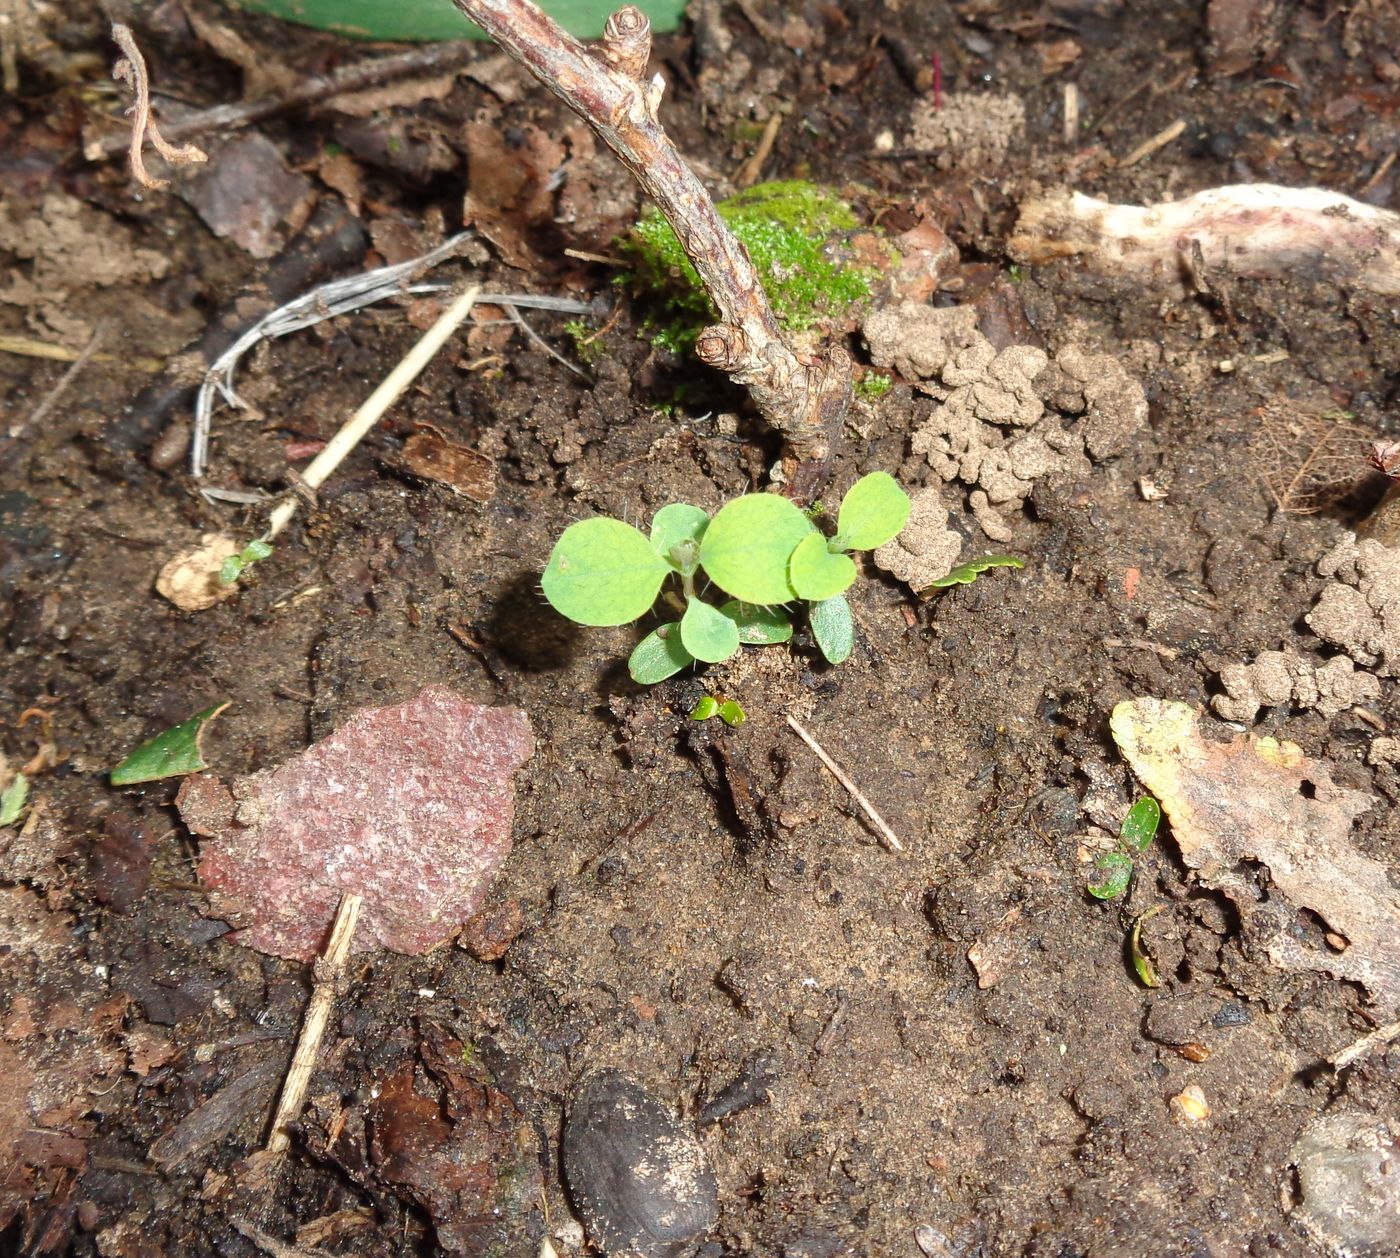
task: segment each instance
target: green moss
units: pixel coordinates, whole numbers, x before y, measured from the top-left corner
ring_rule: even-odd
[[[588,320],[576,319],[564,323],[563,330],[573,341],[575,357],[584,365],[591,365],[601,358],[603,351],[600,333]]]
[[[717,204],[717,210],[750,254],[776,316],[789,331],[802,332],[870,296],[878,271],[844,262],[837,256],[843,235],[860,227],[851,207],[825,190],[807,182],[792,180],[760,184]],[[635,266],[627,280],[641,293],[654,299],[655,308],[646,325],[647,334],[661,347],[680,353],[692,346],[699,330],[716,319],[715,311],[671,227],[655,208],[647,210],[621,246]]]
[[[883,396],[892,389],[892,377],[881,373],[866,371],[855,385],[855,391],[858,396],[868,399],[873,400]]]

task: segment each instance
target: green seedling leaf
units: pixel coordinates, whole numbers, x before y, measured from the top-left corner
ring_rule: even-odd
[[[1120,841],[1127,850],[1134,854],[1141,854],[1151,843],[1159,826],[1161,811],[1158,802],[1150,796],[1139,799],[1133,804],[1123,821],[1120,831]]]
[[[856,566],[847,555],[831,551],[827,540],[821,533],[812,533],[802,539],[793,552],[789,564],[789,582],[798,596],[809,601],[820,601],[838,596],[851,586],[856,577]]]
[[[1098,881],[1086,887],[1090,895],[1103,900],[1111,900],[1122,894],[1126,889],[1130,880],[1133,866],[1132,858],[1123,852],[1113,851],[1101,855],[1096,862],[1096,867],[1102,875]]]
[[[882,471],[865,475],[848,491],[839,509],[837,534],[832,540],[833,550],[872,550],[892,540],[904,527],[911,509],[910,498],[892,476]]]
[[[650,537],[652,546],[662,558],[681,572],[693,572],[698,556],[700,542],[709,523],[709,516],[703,509],[689,504],[677,503],[664,506],[653,518]],[[689,558],[687,562],[685,546],[689,543]],[[679,555],[674,552],[676,547],[683,547]]]
[[[854,625],[850,607],[843,595],[838,596],[813,604],[809,612],[809,623],[818,645],[826,659],[833,664],[840,664],[850,656],[854,646]]]
[[[745,711],[737,701],[727,700],[717,708],[721,719],[729,727],[736,727],[741,724],[747,719]]]
[[[669,678],[695,661],[681,643],[679,622],[672,622],[661,626],[642,640],[633,651],[628,661],[629,673],[634,681],[643,685],[652,685]]]
[[[1156,988],[1161,985],[1154,965],[1142,946],[1141,933],[1143,925],[1152,917],[1161,911],[1163,906],[1157,905],[1140,915],[1134,923],[1130,934],[1129,949],[1134,968],[1140,980],[1146,987]]]
[[[789,558],[802,539],[815,530],[810,520],[792,502],[775,494],[749,494],[725,504],[711,521],[701,542],[700,561],[712,581],[733,598],[752,604],[775,605],[789,602],[797,596],[788,579]]]
[[[236,7],[252,12],[265,13],[305,26],[361,38],[390,41],[486,39],[485,33],[445,0],[397,0],[392,4],[379,0],[236,0]],[[542,0],[541,8],[578,39],[600,38],[610,7],[593,0]],[[653,33],[675,31],[685,0],[641,0],[639,6],[650,17]]]
[[[689,715],[690,719],[700,721],[708,719],[720,711],[721,706],[718,700],[712,696],[706,694],[698,702]]]
[[[230,705],[227,701],[205,710],[140,745],[110,772],[111,785],[123,786],[181,776],[201,771],[207,767],[201,749],[202,737],[207,726]]]
[[[686,651],[695,658],[704,662],[717,663],[728,659],[740,649],[740,640],[737,625],[713,606],[697,598],[690,598],[680,625],[681,641]]]
[[[671,568],[661,557],[644,534],[627,524],[605,516],[575,523],[565,530],[555,545],[543,575],[542,586],[546,598],[558,612],[582,625],[611,626],[633,622],[649,610]]]
[[[0,795],[0,827],[12,825],[19,820],[27,801],[29,793],[29,783],[24,773],[16,773],[14,778],[6,789]]]
[[[934,581],[928,588],[933,589],[948,588],[955,585],[973,583],[982,572],[992,568],[1007,567],[1019,569],[1025,566],[1024,561],[1014,557],[1005,555],[993,555],[970,561],[955,568],[945,576]]]
[[[771,645],[789,641],[792,635],[792,626],[786,615],[775,609],[760,607],[732,600],[720,606],[721,613],[733,620],[738,627],[740,644],[745,645]]]
[[[222,584],[232,584],[237,581],[245,570],[253,564],[269,558],[273,553],[273,547],[268,543],[260,539],[255,539],[247,544],[240,553],[227,557],[221,565],[219,579]]]

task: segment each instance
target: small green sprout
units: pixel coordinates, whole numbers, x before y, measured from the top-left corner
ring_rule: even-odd
[[[885,374],[867,371],[856,383],[854,387],[856,395],[869,400],[876,400],[889,392],[893,385],[892,377]]]
[[[1107,900],[1114,899],[1125,891],[1131,878],[1135,856],[1145,851],[1155,836],[1160,820],[1160,806],[1154,798],[1146,796],[1136,800],[1125,816],[1120,828],[1119,843],[1116,850],[1102,854],[1096,862],[1096,868],[1103,876],[1087,887],[1088,893],[1096,898]]]
[[[602,330],[596,328],[586,320],[574,319],[563,323],[563,331],[572,339],[575,357],[583,364],[590,365],[602,357],[603,347],[601,342]]]
[[[1143,985],[1149,988],[1156,988],[1160,986],[1160,981],[1152,961],[1142,946],[1141,934],[1144,924],[1163,909],[1163,905],[1156,905],[1139,916],[1135,921],[1131,930],[1129,941],[1129,950],[1135,971]]]
[[[725,724],[735,728],[746,720],[746,712],[736,700],[722,700],[712,695],[705,695],[698,702],[689,715],[691,720],[702,721],[718,715]]]
[[[683,503],[669,504],[655,515],[649,536],[623,521],[602,517],[571,524],[553,548],[541,582],[546,599],[564,616],[586,626],[615,626],[638,620],[653,606],[669,578],[679,583],[679,592],[665,596],[681,616],[658,627],[639,644],[629,659],[630,674],[639,684],[654,684],[697,662],[718,663],[733,657],[743,645],[771,645],[789,640],[793,630],[788,614],[777,609],[802,600],[812,604],[808,619],[819,647],[832,664],[848,658],[854,643],[853,620],[844,594],[857,575],[850,552],[875,549],[899,534],[910,512],[909,498],[889,474],[877,471],[856,482],[840,505],[834,536],[827,538],[793,502],[773,494],[748,494],[729,502],[711,517],[701,508]],[[718,606],[704,600],[696,585],[703,578],[730,598]]]
[[[141,744],[111,771],[110,779],[113,786],[131,785],[199,772],[207,767],[201,748],[203,734],[208,725],[230,705],[227,701],[209,708]]]
[[[24,773],[17,772],[13,779],[0,795],[0,827],[12,825],[18,821],[24,810],[29,794],[29,783]]]
[[[242,551],[225,559],[220,570],[219,579],[222,584],[232,584],[238,581],[243,572],[251,565],[266,559],[272,555],[273,549],[271,545],[260,539],[254,539],[245,546]]]
[[[1019,569],[1024,568],[1024,561],[1009,555],[992,555],[972,560],[956,567],[943,577],[932,582],[928,589],[938,589],[949,588],[955,585],[973,583],[982,572],[990,569],[1004,567]]]

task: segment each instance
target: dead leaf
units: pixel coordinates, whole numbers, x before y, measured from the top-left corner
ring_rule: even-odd
[[[512,129],[509,140],[497,127],[485,121],[468,123],[464,131],[468,150],[468,190],[464,206],[463,225],[473,225],[499,249],[506,264],[523,269],[537,269],[541,264],[527,240],[532,227],[553,221],[554,213],[552,178],[566,158],[566,146],[537,127],[528,125]]]
[[[229,536],[221,534],[204,534],[199,545],[180,552],[164,565],[157,576],[155,586],[157,592],[182,611],[206,610],[237,592],[237,584],[220,582],[220,574],[224,560],[238,554],[241,548],[239,543]]]
[[[212,145],[209,164],[182,178],[176,189],[216,235],[231,240],[258,259],[275,256],[304,221],[314,196],[311,184],[304,176],[289,170],[278,148],[258,132],[250,132],[226,143]]]
[[[1224,745],[1201,738],[1197,714],[1185,704],[1144,698],[1118,704],[1111,718],[1112,735],[1138,777],[1163,805],[1183,858],[1205,885],[1221,890],[1238,904],[1249,938],[1259,941],[1272,963],[1285,968],[1321,970],[1366,985],[1377,1002],[1391,1009],[1400,1003],[1400,895],[1385,865],[1362,852],[1348,838],[1354,819],[1376,803],[1372,796],[1335,785],[1326,765],[1308,760],[1296,743],[1244,736]],[[1340,952],[1309,943],[1296,928],[1300,910],[1315,912],[1348,945]],[[1274,889],[1282,899],[1259,900],[1237,870],[1246,861],[1265,864]]]
[[[231,793],[201,775],[187,780],[176,800],[187,826],[212,840],[204,845],[199,874],[207,885],[248,908],[252,923],[231,937],[241,943],[280,956],[308,961],[320,953],[343,892],[357,892],[365,901],[356,940],[359,950],[378,945],[416,956],[449,939],[479,909],[495,871],[510,851],[513,814],[512,775],[535,749],[528,721],[520,709],[486,707],[465,701],[445,686],[429,686],[407,703],[357,712],[336,732],[279,767],[233,781]]]
[[[490,502],[495,492],[494,464],[492,460],[465,445],[452,441],[436,427],[420,423],[417,431],[406,440],[402,453],[403,464],[411,474],[449,486],[455,491],[482,503]]]

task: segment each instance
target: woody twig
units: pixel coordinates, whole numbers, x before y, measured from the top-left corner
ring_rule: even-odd
[[[720,218],[709,194],[668,137],[656,116],[664,86],[661,76],[645,79],[651,44],[649,19],[638,9],[627,5],[608,19],[599,56],[591,54],[529,0],[453,0],[457,7],[588,123],[621,160],[671,224],[720,315],[719,323],[702,331],[695,348],[701,360],[746,386],[763,418],[785,438],[793,455],[806,462],[826,461],[851,398],[850,356],[835,345],[819,355],[798,354],[786,343],[747,252]]]

